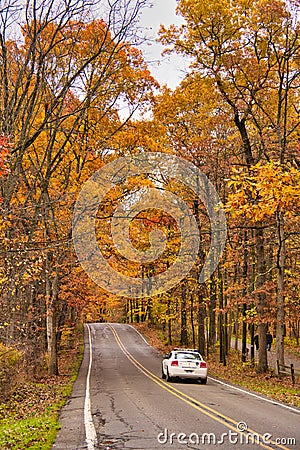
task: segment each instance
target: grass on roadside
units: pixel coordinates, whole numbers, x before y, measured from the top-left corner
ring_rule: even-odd
[[[0,446],[1,450],[20,450],[24,449],[41,450],[49,450],[53,443],[57,432],[59,428],[58,415],[60,410],[70,395],[81,363],[83,352],[82,333],[78,336],[79,342],[79,346],[75,345],[74,349],[63,352],[60,356],[60,376],[46,376],[36,382],[31,381],[20,383],[9,398],[5,403],[0,403]]]

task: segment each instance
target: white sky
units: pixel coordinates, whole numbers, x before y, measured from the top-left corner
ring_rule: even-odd
[[[141,17],[140,26],[146,28],[145,32],[148,37],[151,38],[151,42],[145,43],[138,47],[143,51],[145,60],[148,61],[149,69],[153,75],[161,85],[166,84],[173,89],[177,86],[185,75],[187,70],[187,66],[183,57],[175,54],[168,56],[160,56],[164,48],[160,43],[155,42],[160,25],[161,24],[168,26],[171,24],[179,25],[183,23],[182,17],[176,16],[176,0],[152,0],[153,7],[144,9]]]

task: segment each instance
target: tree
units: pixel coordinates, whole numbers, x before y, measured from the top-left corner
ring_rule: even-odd
[[[278,161],[284,165],[287,161],[298,164],[297,157],[297,130],[299,130],[299,120],[297,111],[299,70],[298,58],[299,50],[299,28],[291,9],[296,3],[282,1],[270,2],[266,0],[259,2],[253,0],[249,2],[239,1],[233,3],[229,1],[201,1],[183,0],[178,3],[178,12],[187,22],[179,28],[172,26],[168,29],[161,28],[161,42],[172,46],[173,50],[184,54],[191,58],[191,71],[205,78],[210,77],[216,90],[228,107],[228,111],[239,134],[241,150],[237,163],[249,168],[260,161]],[[255,226],[257,305],[261,316],[268,306],[265,293],[262,288],[265,284],[267,271],[265,253],[264,227],[257,222]],[[264,345],[265,341],[266,326],[263,320],[258,327],[261,340],[258,371],[263,372],[267,369],[267,356]],[[281,255],[282,265],[284,256],[282,251]]]
[[[111,146],[119,130],[124,126],[137,108],[149,104],[155,83],[148,70],[140,52],[131,47],[128,41],[134,31],[134,25],[140,10],[147,2],[139,0],[125,3],[117,1],[112,4],[107,14],[107,21],[82,19],[100,2],[27,2],[22,16],[21,9],[23,2],[8,2],[4,10],[0,34],[1,82],[0,86],[1,106],[0,127],[13,145],[9,162],[9,171],[2,186],[3,212],[6,218],[4,260],[8,278],[6,283],[3,304],[11,330],[11,339],[28,337],[47,326],[49,373],[57,374],[57,325],[62,323],[65,312],[62,306],[61,289],[66,276],[72,272],[75,263],[71,242],[71,221],[73,204],[82,182],[97,168],[101,167],[103,154]],[[127,117],[122,120],[118,109],[125,105],[128,111]],[[28,324],[26,318],[26,310],[34,311]],[[11,27],[20,20],[20,30]],[[12,227],[12,222],[17,223],[18,227]]]
[[[230,183],[233,188],[233,192],[229,195],[227,204],[226,206],[231,213],[233,217],[242,217],[247,219],[254,224],[257,222],[266,224],[271,221],[276,223],[277,233],[277,252],[275,260],[275,267],[271,267],[270,270],[276,270],[277,274],[277,316],[276,339],[276,355],[281,365],[284,364],[284,351],[285,299],[286,295],[285,286],[286,258],[286,244],[290,240],[286,232],[286,228],[291,229],[291,225],[295,232],[293,220],[299,211],[300,203],[299,187],[300,177],[300,171],[291,166],[284,167],[280,164],[271,162],[264,165],[259,163],[251,168],[250,174],[238,170]]]

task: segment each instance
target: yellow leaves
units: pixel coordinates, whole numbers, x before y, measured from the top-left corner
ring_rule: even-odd
[[[292,218],[300,204],[300,193],[299,189],[300,181],[300,171],[291,166],[286,167],[272,161],[266,164],[260,163],[250,168],[249,174],[241,170],[233,170],[234,174],[228,184],[231,190],[226,206],[227,211],[229,211],[233,217],[245,217],[253,222],[257,222],[273,216],[276,212],[280,211],[288,218]]]
[[[188,55],[191,59],[191,66],[204,76],[214,78],[225,101],[232,107],[245,114],[250,122],[250,116],[255,115],[254,128],[258,125],[266,140],[276,127],[278,115],[278,105],[282,103],[278,96],[281,74],[286,68],[279,62],[288,59],[290,70],[298,59],[299,37],[296,31],[287,27],[288,23],[289,13],[286,3],[280,0],[238,0],[234,2],[226,0],[180,0],[178,4],[178,11],[186,21],[185,27],[177,28],[161,29],[161,40],[164,44],[173,45],[174,51]],[[289,97],[289,103],[298,103],[292,92]],[[295,78],[295,92],[297,83]],[[275,140],[273,135],[270,140]]]

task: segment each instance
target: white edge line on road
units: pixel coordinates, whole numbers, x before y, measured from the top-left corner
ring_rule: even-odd
[[[136,328],[129,324],[130,327],[139,335],[148,346],[151,346],[147,341],[145,338]]]
[[[260,394],[255,394],[238,387],[228,384],[222,381],[212,377],[207,377],[218,383],[225,386],[230,388],[241,392],[259,399],[277,406],[281,406],[282,407],[290,410],[299,414],[300,414],[300,410],[284,404],[271,399],[268,399],[259,395]]]
[[[234,386],[212,377],[207,377],[217,382],[218,383],[230,388],[241,392],[259,399],[272,404],[275,405],[288,409],[299,414],[300,413],[299,409],[297,409],[274,400],[265,398],[259,395]],[[134,327],[132,325],[128,325],[136,331],[148,346],[151,346],[146,340],[142,334]]]
[[[94,450],[97,442],[97,437],[95,428],[92,417],[91,411],[90,388],[90,379],[92,364],[92,347],[91,334],[89,325],[87,325],[88,332],[89,338],[89,366],[86,381],[86,388],[84,408],[84,421],[86,436],[86,441],[88,450]]]

